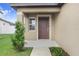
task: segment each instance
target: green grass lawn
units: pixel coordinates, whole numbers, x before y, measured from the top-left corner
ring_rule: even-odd
[[[20,52],[17,51],[13,48],[11,40],[11,35],[0,35],[0,56],[29,56],[31,54],[32,48],[26,48],[24,51]]]
[[[51,47],[49,48],[52,56],[68,56],[70,55],[61,48],[59,47]]]

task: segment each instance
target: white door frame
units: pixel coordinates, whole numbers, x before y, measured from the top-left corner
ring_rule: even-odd
[[[40,14],[42,15],[37,15],[37,40],[39,40],[38,35],[38,18],[41,17],[49,17],[49,40],[51,40],[51,14],[46,14],[48,15]]]

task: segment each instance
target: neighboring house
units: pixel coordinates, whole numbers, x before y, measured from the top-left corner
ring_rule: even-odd
[[[25,29],[26,30],[25,33],[25,40],[33,41],[42,40],[42,39],[47,40],[56,40],[63,49],[71,55],[79,55],[79,50],[78,52],[79,48],[79,4],[72,4],[74,3],[69,4],[53,3],[29,3],[19,4],[21,3],[14,3],[16,4],[11,4],[11,5],[17,12],[17,20],[22,21],[20,22],[24,23]]]
[[[0,13],[3,14],[2,10],[0,10]]]
[[[15,24],[5,20],[0,18],[0,34],[13,34],[15,31]]]

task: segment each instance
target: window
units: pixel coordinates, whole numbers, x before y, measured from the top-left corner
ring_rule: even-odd
[[[35,17],[30,17],[29,20],[29,30],[35,30],[35,24],[36,26],[35,22],[36,24]]]

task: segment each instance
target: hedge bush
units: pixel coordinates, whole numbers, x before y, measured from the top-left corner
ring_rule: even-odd
[[[16,29],[15,34],[12,38],[12,43],[15,49],[19,50],[17,51],[22,51],[24,46],[24,27],[22,23],[18,21],[16,23],[16,28],[15,26]]]
[[[70,55],[61,48],[59,47],[50,47],[49,50],[50,48],[51,55],[56,56],[68,56]]]

